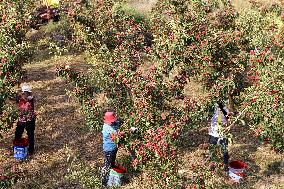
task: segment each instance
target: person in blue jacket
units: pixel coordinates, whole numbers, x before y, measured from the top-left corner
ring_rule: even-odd
[[[115,135],[122,124],[122,120],[118,118],[117,117],[114,112],[109,111],[105,113],[104,118],[104,123],[102,131],[103,139],[104,162],[104,164],[102,170],[102,184],[103,186],[107,186],[107,184],[109,176],[109,172],[111,168],[115,168],[116,167],[115,163],[117,151],[118,151],[118,147],[114,140],[112,138],[113,135]]]

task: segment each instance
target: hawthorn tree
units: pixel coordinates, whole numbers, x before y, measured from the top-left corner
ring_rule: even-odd
[[[30,53],[28,50],[28,45],[25,41],[25,34],[28,28],[28,24],[26,12],[32,3],[29,1],[21,2],[23,1],[15,1],[5,0],[0,2],[0,64],[0,116],[1,114],[0,123],[0,129],[3,129],[12,125],[15,119],[16,111],[12,105],[6,102],[10,99],[14,97],[15,91],[14,86],[19,83],[23,73],[22,66],[24,62],[26,62]]]

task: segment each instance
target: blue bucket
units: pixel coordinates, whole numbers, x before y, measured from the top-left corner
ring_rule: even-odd
[[[109,177],[107,185],[110,187],[120,187],[122,183],[122,182],[121,178],[122,180],[123,175],[126,171],[126,169],[122,166],[118,164],[116,164],[117,168],[113,168],[110,170]]]
[[[28,153],[28,144],[29,144],[27,139],[25,138],[20,138],[22,139],[15,140],[13,141],[14,149],[13,147],[14,151],[14,158],[17,160],[23,160],[27,157]]]
[[[112,169],[111,168],[108,181],[107,185],[110,187],[117,187],[121,186],[122,182],[121,183],[121,179],[123,175],[120,173],[118,173]]]

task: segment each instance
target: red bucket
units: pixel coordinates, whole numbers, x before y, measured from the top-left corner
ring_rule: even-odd
[[[14,147],[15,146],[22,147],[26,147],[30,144],[29,143],[28,139],[24,138],[19,139],[15,140],[13,142]]]
[[[125,173],[126,172],[126,168],[117,163],[114,165],[117,167],[113,168],[112,169],[118,173]]]
[[[230,161],[229,168],[229,175],[234,182],[241,182],[239,181],[245,177],[245,171],[247,167],[247,166],[244,162],[240,161],[232,161],[231,163]]]

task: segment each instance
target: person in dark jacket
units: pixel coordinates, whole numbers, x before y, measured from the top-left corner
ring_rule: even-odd
[[[31,88],[27,85],[22,86],[22,90],[18,96],[17,94],[16,100],[18,107],[18,116],[17,125],[15,133],[15,140],[18,140],[22,138],[22,135],[25,129],[27,132],[29,144],[29,148],[28,149],[29,155],[32,155],[34,151],[34,132],[35,128],[36,114],[34,110],[35,106],[35,99],[32,93]]]

